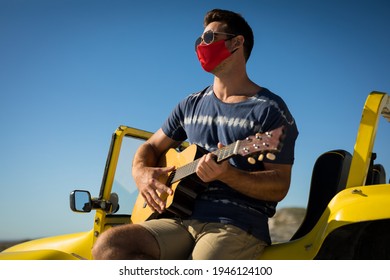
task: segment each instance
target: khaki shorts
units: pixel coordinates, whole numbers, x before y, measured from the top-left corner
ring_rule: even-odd
[[[158,242],[160,247],[160,259],[164,259],[177,260],[181,259],[204,260],[241,259],[245,260],[250,259],[255,259],[260,256],[267,244],[235,226],[227,224],[201,222],[194,220],[157,219],[159,220],[150,220],[140,224],[150,231]]]

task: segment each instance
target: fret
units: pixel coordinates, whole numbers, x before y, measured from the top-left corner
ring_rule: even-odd
[[[196,159],[196,160],[180,167],[174,171],[174,175],[172,179],[169,183],[170,184],[174,183],[186,177],[195,173],[196,172],[196,168],[199,161],[199,159]]]
[[[196,159],[196,160],[180,167],[173,172],[171,173],[174,173],[172,178],[167,182],[170,184],[172,184],[186,177],[195,173],[196,172],[196,168],[199,161],[199,159]],[[238,141],[234,143],[217,150],[212,153],[217,156],[217,162],[220,162],[234,155],[236,144]]]
[[[236,142],[232,144],[231,144],[220,149],[214,152],[214,153],[217,157],[217,162],[220,162],[227,159],[234,155],[235,155],[235,150]]]

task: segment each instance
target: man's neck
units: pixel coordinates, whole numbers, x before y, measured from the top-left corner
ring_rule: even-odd
[[[243,101],[255,95],[260,91],[261,87],[256,84],[250,80],[245,71],[241,71],[240,73],[232,73],[229,75],[223,75],[215,76],[214,79],[213,89],[215,94],[217,98],[224,102],[229,103],[235,103]]]

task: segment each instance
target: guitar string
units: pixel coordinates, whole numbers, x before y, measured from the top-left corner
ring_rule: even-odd
[[[175,170],[168,176],[167,185],[170,185],[196,172],[196,168],[200,158],[197,159],[180,167]],[[240,141],[237,141],[224,147],[213,152],[212,153],[217,156],[217,162],[220,162],[226,159],[240,153],[237,151],[235,151],[236,146],[238,145]],[[266,132],[266,134],[267,138],[271,138],[273,137],[272,133],[267,134]],[[262,136],[257,140],[263,140]],[[283,127],[281,133],[279,134],[283,134]],[[267,144],[263,141],[263,145]],[[255,147],[259,148],[259,146]]]
[[[174,171],[172,172],[167,181],[168,185],[172,184],[196,172],[196,168],[200,158],[193,161],[178,168]],[[213,152],[212,153],[217,156],[217,162],[220,162],[234,155],[234,148],[236,143],[233,143]]]

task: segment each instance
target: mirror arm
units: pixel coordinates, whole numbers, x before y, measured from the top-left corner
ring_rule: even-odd
[[[101,200],[94,198],[92,200],[92,209],[101,209],[105,211],[106,212],[110,212],[110,207],[111,209],[112,203],[109,201]]]
[[[118,198],[117,194],[113,193],[112,192],[110,199],[111,200],[105,200],[94,198],[91,199],[92,209],[101,209],[103,210],[107,213],[115,213],[119,208],[118,202]]]

